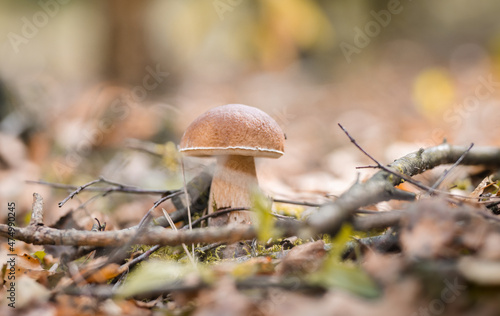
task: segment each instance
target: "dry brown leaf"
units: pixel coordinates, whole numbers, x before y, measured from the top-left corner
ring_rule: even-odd
[[[33,279],[42,283],[43,284],[47,284],[47,277],[54,273],[44,269],[41,265],[38,259],[35,258],[26,253],[19,253],[14,256],[10,256],[7,262],[12,262],[12,264],[8,264],[6,268],[8,271],[11,267],[15,269],[14,275],[16,279],[25,276]],[[7,280],[9,274],[7,272],[4,276],[4,280]]]
[[[308,273],[315,271],[322,265],[323,259],[326,255],[325,244],[323,240],[320,240],[308,243],[294,247],[290,251],[283,259],[281,263],[276,268],[277,274],[280,275]]]
[[[478,199],[485,196],[498,195],[498,191],[499,191],[498,185],[496,181],[492,181],[492,176],[488,176],[483,179],[475,189],[471,192],[469,196],[474,198],[478,198]]]
[[[87,282],[92,283],[104,283],[114,278],[123,272],[119,265],[115,263],[111,263],[106,265],[100,269],[90,274],[86,279]]]
[[[217,285],[213,288],[205,289],[200,292],[199,299],[199,303],[197,308],[193,315],[200,316],[231,315],[251,315],[251,312],[255,310],[255,307],[249,298],[239,292],[236,287],[233,280],[229,278],[224,278],[217,283]]]
[[[22,308],[34,303],[39,303],[44,302],[48,300],[50,296],[50,291],[45,287],[36,281],[30,276],[26,275],[16,279],[17,294],[16,299],[16,307]]]
[[[87,296],[74,296],[59,294],[55,298],[57,309],[57,316],[76,315],[96,315],[98,310],[98,300],[95,298]]]
[[[401,233],[401,243],[404,253],[410,257],[421,258],[444,258],[457,257],[466,249],[470,251],[476,251],[482,247],[484,240],[492,228],[481,216],[477,214],[476,210],[467,205],[454,207],[443,200],[435,199],[431,199],[412,204],[409,208],[409,216],[405,217],[403,221],[403,229]]]
[[[406,264],[403,257],[399,254],[383,254],[371,251],[365,253],[366,254],[364,258],[363,265],[364,270],[369,273],[372,277],[381,282],[385,284],[395,281],[399,278],[402,271],[405,268]]]

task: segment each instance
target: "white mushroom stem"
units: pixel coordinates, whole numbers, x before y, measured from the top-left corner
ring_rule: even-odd
[[[209,213],[213,213],[215,208],[219,209],[227,207],[235,208],[240,207],[251,207],[251,190],[257,187],[258,183],[255,166],[254,157],[250,156],[244,156],[230,155],[228,156],[217,156],[217,164],[211,186],[209,204]],[[251,224],[251,219],[250,212],[245,211],[239,212],[232,212],[228,216],[220,216],[212,219],[210,226],[220,226],[228,224]]]

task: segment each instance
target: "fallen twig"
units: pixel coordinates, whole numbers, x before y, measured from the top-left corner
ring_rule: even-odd
[[[384,167],[364,183],[357,182],[333,202],[323,205],[315,212],[311,213],[307,219],[307,223],[315,232],[335,234],[343,222],[350,218],[358,208],[393,199],[404,200],[414,200],[416,196],[410,192],[400,190],[394,187],[400,184],[403,179],[416,175],[440,165],[455,163],[469,149],[462,146],[453,146],[443,142],[443,144],[409,154]],[[483,147],[471,149],[462,159],[462,164],[469,165],[482,165],[500,167],[500,148]]]
[[[298,205],[302,206],[317,207],[321,206],[322,205],[317,203],[303,202],[296,201],[281,199],[277,199],[273,198],[273,202],[283,203],[288,204]]]
[[[208,214],[205,215],[192,222],[192,227],[196,226],[197,225],[206,219],[216,217],[225,214],[236,211],[248,211],[249,209],[250,208],[241,207],[239,208],[226,208],[220,209],[216,212]],[[182,229],[186,229],[189,228],[189,224],[183,226]]]
[[[163,194],[167,194],[171,191],[167,190],[161,190],[145,189],[137,187],[125,185],[114,182],[112,183],[116,186],[106,187],[85,187],[85,191],[102,192],[108,193],[115,192],[119,192],[135,194],[154,195]],[[77,186],[58,183],[53,183],[41,180],[37,181],[31,180],[27,180],[26,183],[33,184],[37,184],[42,185],[49,186],[56,189],[62,189],[74,191],[80,188]],[[108,181],[104,183],[109,183]],[[98,179],[93,181],[100,180]]]
[[[101,247],[120,246],[127,244],[133,239],[136,244],[155,245],[178,245],[184,243],[207,243],[220,241],[235,242],[242,239],[253,239],[256,235],[255,229],[251,226],[195,229],[191,231],[185,230],[175,232],[161,227],[144,226],[139,230],[139,225],[134,229],[128,229],[113,231],[101,231],[97,232],[87,231],[81,231],[72,229],[68,230],[62,230],[48,227],[38,223],[37,225],[31,224],[25,227],[10,227],[10,231],[15,239],[34,244],[66,245],[71,246],[97,246]],[[32,212],[32,217],[39,218],[43,218],[43,208],[38,206],[43,204],[41,195],[35,193]],[[9,238],[9,226],[5,224],[0,224],[0,236]]]
[[[408,213],[404,211],[393,210],[395,211],[377,212],[376,214],[361,216],[356,216],[353,220],[353,225],[355,230],[363,231],[367,231],[375,229],[385,228],[398,225],[403,217]]]
[[[428,187],[417,181],[405,176],[405,175],[398,173],[383,165],[377,160],[362,148],[356,141],[341,124],[337,125],[343,130],[346,135],[355,146],[364,154],[370,159],[377,164],[375,165],[377,166],[369,166],[367,167],[374,168],[378,168],[383,170],[394,175],[395,176],[400,178],[408,182],[413,184],[418,187],[426,191],[430,191],[432,189]]]

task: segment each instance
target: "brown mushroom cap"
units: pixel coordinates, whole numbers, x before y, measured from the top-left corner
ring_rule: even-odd
[[[187,155],[194,156],[235,155],[275,158],[279,158],[284,152],[284,134],[276,121],[264,112],[256,108],[239,104],[230,104],[217,107],[210,110],[200,116],[188,126],[180,142],[180,151]]]

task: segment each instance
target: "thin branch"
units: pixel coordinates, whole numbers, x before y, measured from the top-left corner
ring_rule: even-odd
[[[354,217],[353,221],[353,225],[354,229],[361,231],[369,231],[373,229],[378,229],[390,227],[399,225],[399,224],[403,217],[407,215],[407,211],[392,210],[394,211],[381,212],[377,212],[373,214],[364,216],[358,216]]]
[[[295,201],[283,199],[279,199],[273,198],[273,202],[288,204],[298,205],[302,206],[317,207],[321,206],[322,205],[317,203],[303,202]]]
[[[163,197],[155,202],[154,204],[148,211],[141,220],[137,227],[141,227],[148,223],[151,219],[151,214],[159,205],[168,200],[183,193],[183,192],[179,190]]]
[[[360,166],[354,167],[357,169],[376,169],[381,168],[377,165],[367,165],[365,166]]]
[[[474,145],[472,142],[469,147],[467,149],[451,167],[444,172],[443,173],[440,177],[434,184],[429,192],[429,194],[432,194],[439,186],[442,183],[449,173],[461,163],[465,157],[470,151]]]
[[[167,194],[171,191],[167,190],[162,190],[144,189],[132,186],[111,182],[117,187],[86,187],[85,191],[103,192],[108,193],[115,192],[119,192],[135,194],[153,195],[162,194]],[[78,186],[47,182],[42,180],[38,181],[31,180],[27,180],[26,183],[31,184],[36,184],[49,186],[56,189],[64,189],[74,191],[78,189]],[[108,183],[111,181],[105,180],[107,181],[102,183]]]
[[[237,208],[228,208],[220,209],[216,212],[208,214],[205,215],[192,222],[191,228],[197,225],[203,221],[209,218],[217,217],[222,215],[225,214],[236,211],[247,211],[250,209],[245,207],[244,207],[241,207]],[[186,229],[189,228],[189,224],[184,226],[183,225],[182,229]]]
[[[159,245],[154,245],[142,254],[131,260],[122,265],[120,268],[122,270],[128,269],[140,262],[146,259],[152,254],[156,251],[162,246]]]
[[[406,181],[413,184],[418,187],[426,191],[431,191],[430,187],[426,186],[419,182],[410,178],[411,177],[406,177],[405,175],[398,173],[383,165],[377,160],[362,148],[356,141],[340,123],[338,125],[343,131],[353,144],[364,154],[370,159],[374,162],[376,163],[376,168],[378,168],[390,173]],[[368,166],[366,167],[370,167],[372,166]]]
[[[83,185],[78,187],[72,192],[62,201],[58,203],[58,206],[61,207],[70,199],[84,190],[101,191],[105,192],[103,196],[109,193],[114,192],[123,192],[139,194],[160,194],[171,193],[171,191],[163,190],[146,190],[135,187],[125,185],[115,182],[106,179],[102,177],[100,178],[89,182]],[[94,188],[90,189],[89,187],[98,183],[106,183],[115,186],[110,188]],[[35,182],[41,184],[45,184],[47,183],[41,182]],[[58,187],[62,187],[59,184]]]
[[[176,190],[178,191],[173,191],[167,195],[156,201],[153,206],[153,209],[157,207],[161,204],[167,200],[168,200],[176,196],[183,194],[184,193],[180,190]]]
[[[71,199],[87,187],[97,183],[102,182],[102,180],[101,179],[98,179],[91,181],[81,186],[80,186],[69,195],[62,201],[58,203],[58,206],[61,207],[70,199]]]

